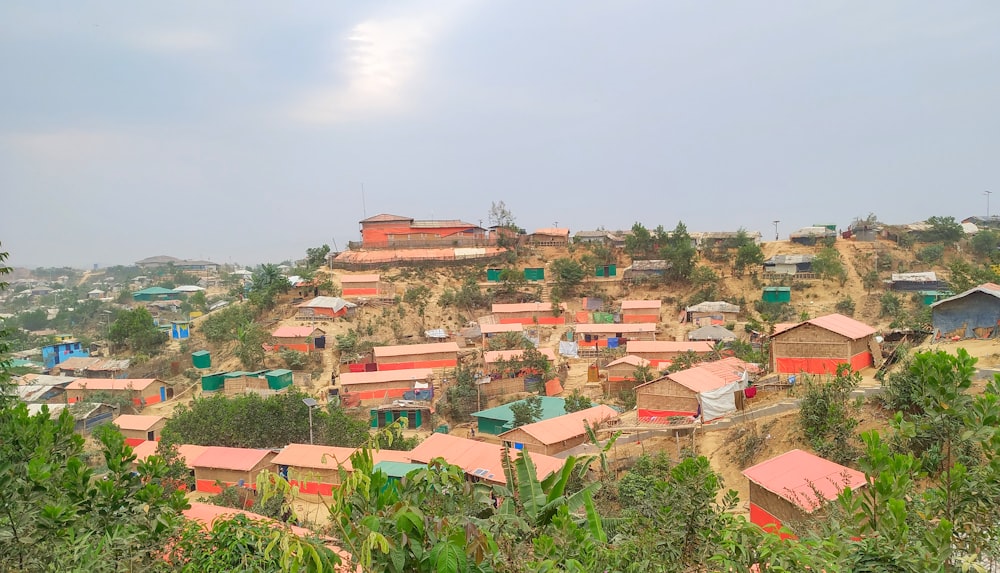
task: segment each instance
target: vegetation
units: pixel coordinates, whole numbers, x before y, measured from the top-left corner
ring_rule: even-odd
[[[952,217],[932,216],[925,221],[931,226],[930,230],[923,232],[921,238],[923,242],[936,242],[948,244],[954,244],[961,240],[964,236],[964,231],[960,223]]]
[[[578,389],[574,389],[574,391],[565,397],[565,406],[564,406],[566,413],[570,413],[587,409],[593,407],[593,404],[589,398],[580,393]]]
[[[812,267],[813,271],[824,280],[837,280],[842,287],[845,284],[848,277],[846,269],[843,264],[840,253],[833,247],[825,247],[813,258]]]
[[[162,332],[154,325],[152,317],[147,309],[142,306],[131,310],[122,311],[111,325],[109,332],[109,339],[111,343],[120,348],[127,348],[135,353],[151,354],[157,351],[167,340],[168,336]]]
[[[585,276],[584,268],[579,263],[572,259],[568,258],[558,258],[551,262],[551,269],[554,276],[555,283],[554,294],[561,298],[572,296],[575,294],[577,288],[582,282]]]
[[[510,409],[513,415],[513,427],[515,428],[536,422],[540,420],[543,413],[542,402],[539,396],[534,395],[510,404]]]
[[[859,451],[854,443],[854,431],[858,424],[858,420],[854,416],[857,406],[851,401],[851,393],[857,386],[861,378],[860,374],[851,370],[849,364],[839,364],[835,376],[827,382],[807,377],[804,383],[805,391],[800,404],[800,421],[806,438],[812,447],[820,456],[845,465],[853,463],[857,459]]]
[[[307,268],[314,270],[319,268],[325,265],[327,257],[331,251],[330,245],[324,243],[321,247],[307,248],[306,253],[306,258],[305,263]]]
[[[279,353],[287,368],[291,370],[303,370],[308,365],[309,355],[306,353],[290,349],[284,349]]]
[[[455,384],[446,386],[443,398],[437,404],[438,411],[450,419],[460,422],[464,422],[470,419],[470,414],[479,410],[479,391],[476,385],[473,371],[468,367],[460,364],[455,371]]]
[[[837,312],[846,316],[853,316],[856,309],[855,301],[848,295],[838,300],[835,305],[835,309]]]

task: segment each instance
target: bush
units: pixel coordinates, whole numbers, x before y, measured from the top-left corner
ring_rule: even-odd
[[[859,422],[853,415],[856,409],[851,400],[851,393],[860,381],[860,373],[852,372],[848,364],[840,364],[834,377],[828,381],[806,378],[804,385],[805,393],[801,400],[800,409],[800,423],[806,437],[818,455],[840,464],[848,464],[854,462],[859,454],[854,432]]]
[[[853,316],[855,312],[856,308],[855,303],[850,296],[846,296],[845,298],[841,299],[836,303],[835,308],[838,313],[848,316]]]
[[[917,253],[916,258],[917,260],[926,264],[933,264],[940,261],[942,259],[944,252],[944,246],[940,244],[932,244],[922,249]]]
[[[285,349],[280,352],[280,357],[285,363],[288,369],[295,370],[302,370],[307,366],[308,360],[308,354],[290,349]]]
[[[880,298],[880,316],[896,316],[902,311],[902,303],[898,296],[891,292],[885,292]]]

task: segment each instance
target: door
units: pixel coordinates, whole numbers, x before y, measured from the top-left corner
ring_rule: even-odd
[[[166,387],[161,386],[160,389],[160,400],[162,401],[166,401],[167,397],[166,396]]]

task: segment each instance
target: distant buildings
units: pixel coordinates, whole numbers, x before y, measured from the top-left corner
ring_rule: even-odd
[[[89,350],[83,348],[81,342],[72,339],[47,345],[42,347],[42,355],[44,368],[47,370],[55,367],[67,359],[74,357],[89,357]]]

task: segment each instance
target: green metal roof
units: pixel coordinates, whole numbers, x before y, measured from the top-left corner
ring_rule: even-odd
[[[381,471],[391,478],[401,478],[415,470],[427,468],[426,464],[408,463],[392,461],[382,461],[374,465],[373,470],[377,471]]]
[[[138,295],[157,295],[174,294],[178,294],[178,291],[171,289],[167,289],[162,287],[154,286],[133,293],[133,296]]]
[[[291,370],[285,369],[273,369],[265,373],[265,376],[282,376],[291,373]]]
[[[763,287],[763,291],[768,292],[786,292],[786,291],[790,292],[791,288],[792,287],[771,286],[767,287]]]
[[[542,402],[542,415],[540,420],[544,420],[566,414],[565,405],[565,398],[549,397],[542,396],[540,398]],[[470,414],[475,417],[486,418],[508,422],[513,422],[514,416],[510,408],[513,403],[523,402],[524,400],[514,402],[474,413]]]

